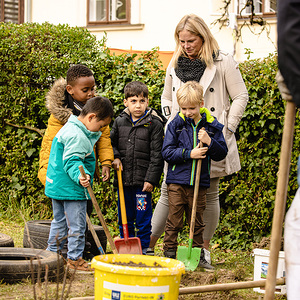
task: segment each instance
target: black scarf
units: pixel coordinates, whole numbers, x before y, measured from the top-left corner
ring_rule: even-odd
[[[67,108],[71,108],[72,110],[73,115],[78,116],[79,116],[80,113],[84,105],[84,104],[80,103],[82,102],[76,101],[65,89],[65,105]]]
[[[183,82],[191,81],[195,81],[199,82],[206,68],[206,66],[205,62],[199,59],[193,59],[193,60],[189,58],[184,56],[180,56],[178,59],[177,66],[175,69],[176,76]]]

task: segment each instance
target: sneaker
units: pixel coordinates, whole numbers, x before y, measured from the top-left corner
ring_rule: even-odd
[[[171,249],[164,251],[164,256],[168,258],[176,259],[176,249]]]
[[[142,249],[142,253],[145,255],[152,256],[156,255],[154,253],[154,248],[146,248]]]
[[[202,251],[204,251],[204,257],[206,261],[210,264],[211,264],[211,258],[210,253],[207,249],[203,248],[202,247]]]
[[[210,270],[214,270],[214,267],[209,263],[208,262],[205,258],[205,251],[202,250],[204,250],[203,248],[201,249],[200,260],[198,266],[205,269]]]
[[[76,261],[69,259],[68,260],[67,264],[69,267],[69,269],[75,269],[77,271],[86,271],[91,272],[92,270],[86,261],[81,257],[76,260]]]

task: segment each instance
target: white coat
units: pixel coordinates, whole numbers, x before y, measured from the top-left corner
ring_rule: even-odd
[[[213,66],[205,69],[204,73],[200,80],[200,84],[203,86],[204,96],[204,105],[218,121],[224,125],[223,133],[228,147],[228,154],[224,160],[217,162],[212,161],[211,170],[211,178],[229,175],[240,170],[241,167],[235,135],[234,134],[242,117],[248,101],[248,93],[237,63],[230,54],[220,51],[218,56],[214,61]],[[173,67],[173,62],[171,61],[167,69],[164,88],[161,99],[162,112],[168,120],[168,124],[175,116],[179,110],[179,106],[176,97],[177,90],[184,84],[177,76]]]

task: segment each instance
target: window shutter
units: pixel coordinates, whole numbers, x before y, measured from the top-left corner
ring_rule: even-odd
[[[0,10],[1,20],[3,22],[10,22],[18,24],[23,22],[24,20],[24,0],[1,0]]]

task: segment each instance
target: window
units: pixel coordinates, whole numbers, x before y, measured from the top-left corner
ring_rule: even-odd
[[[10,22],[18,24],[20,24],[24,22],[24,0],[0,0],[0,21],[3,22]]]
[[[276,14],[277,10],[276,8],[277,6],[277,0],[253,0],[254,9],[254,13],[257,14],[264,14],[262,15],[269,14]],[[252,13],[252,6],[246,6],[247,2],[250,2],[246,0],[239,0],[239,14],[244,15],[242,16],[249,15]]]
[[[112,24],[129,23],[129,16],[130,0],[88,0],[88,24]]]

